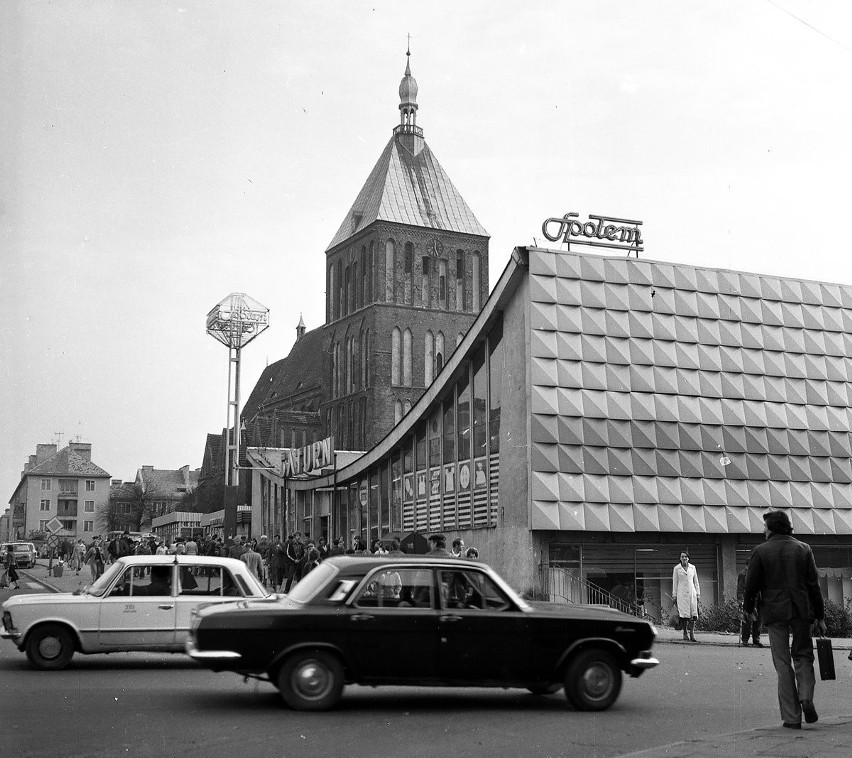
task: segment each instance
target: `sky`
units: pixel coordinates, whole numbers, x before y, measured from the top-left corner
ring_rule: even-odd
[[[848,231],[852,166],[852,5],[845,0],[715,0],[459,2],[221,0],[100,2],[8,0],[0,5],[0,293],[0,512],[12,496],[25,462],[39,443],[91,442],[93,461],[117,479],[133,479],[138,467],[200,467],[207,433],[223,429],[227,408],[228,350],[205,333],[205,314],[232,292],[244,292],[270,309],[270,327],[242,351],[242,402],[265,366],[290,352],[301,313],[309,330],[324,322],[324,252],[399,121],[398,90],[410,34],[411,69],[420,89],[418,119],[427,143],[490,236],[490,281],[495,284],[514,246],[542,243],[542,221],[571,211],[642,220],[646,259],[852,284]]]

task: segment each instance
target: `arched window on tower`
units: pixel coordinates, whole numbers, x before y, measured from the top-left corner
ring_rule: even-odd
[[[474,253],[472,257],[472,280],[471,285],[472,299],[471,297],[472,308],[474,312],[478,312],[481,308],[480,299],[480,289],[481,285],[480,278],[480,257],[478,253]]]
[[[369,330],[363,330],[361,338],[360,365],[361,375],[360,379],[362,388],[367,388],[369,375],[368,368],[368,356]]]
[[[336,397],[338,393],[337,377],[338,373],[339,349],[339,342],[334,342],[332,349],[332,396]]]
[[[435,375],[437,376],[443,368],[444,362],[444,336],[442,332],[437,333],[435,343]]]
[[[433,372],[434,366],[434,337],[431,331],[427,331],[424,340],[424,386],[428,386],[433,380],[434,376]]]
[[[430,307],[430,257],[422,257],[422,264],[421,291],[421,302],[422,306],[427,308]]]
[[[353,262],[351,268],[352,268],[351,285],[350,305],[349,310],[350,313],[358,309],[359,305],[359,300],[358,291],[359,287],[358,266],[357,262]]]
[[[410,242],[406,242],[404,248],[404,287],[403,302],[407,305],[412,305],[413,255],[413,244]]]
[[[394,302],[395,287],[394,286],[395,278],[394,274],[395,262],[395,245],[393,240],[387,240],[385,244],[385,302]]]
[[[403,371],[402,384],[407,387],[412,387],[412,333],[410,329],[406,328],[403,334]]]
[[[445,309],[447,308],[447,286],[446,282],[447,278],[447,260],[440,260],[438,264],[438,304],[440,308]]]
[[[334,264],[332,263],[329,267],[327,289],[327,320],[330,321],[334,320],[335,281],[334,272]]]
[[[392,386],[399,386],[401,383],[401,333],[399,328],[395,327],[392,331],[391,340],[392,340],[391,351],[391,382]]]
[[[367,302],[372,304],[374,296],[375,263],[375,244],[372,240],[370,243],[368,260],[367,287]]]
[[[342,300],[343,302],[344,293],[342,277],[342,262],[338,259],[337,268],[337,287],[335,295],[335,318],[340,318],[343,313]]]
[[[464,260],[464,254],[462,250],[456,250],[456,274],[455,278],[456,286],[456,309],[463,312],[466,308],[464,280],[465,271]]]
[[[359,285],[359,292],[358,297],[360,305],[363,306],[367,304],[367,278],[368,274],[366,245],[361,247],[360,260],[360,267],[361,275]]]

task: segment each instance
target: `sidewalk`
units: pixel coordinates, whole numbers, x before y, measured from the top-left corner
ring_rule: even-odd
[[[746,758],[756,756],[782,756],[786,758],[819,757],[849,758],[852,754],[852,712],[849,716],[821,718],[815,726],[803,725],[801,732],[781,728],[779,723],[757,729],[680,742],[630,754],[621,758]],[[88,566],[81,570],[79,575],[64,568],[62,577],[48,576],[46,560],[40,560],[34,569],[20,570],[22,578],[42,584],[48,592],[72,592],[91,583],[91,573]],[[696,637],[702,645],[721,646],[736,646],[740,643],[739,635],[709,632],[696,632]],[[681,631],[657,624],[657,644],[694,645],[683,641]],[[846,651],[852,650],[852,638],[836,639],[832,641],[837,666],[849,665]],[[764,643],[768,649],[768,640],[764,637]]]

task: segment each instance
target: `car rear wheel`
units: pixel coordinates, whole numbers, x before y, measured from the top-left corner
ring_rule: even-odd
[[[568,667],[565,682],[565,692],[570,703],[579,710],[606,710],[617,700],[622,684],[622,673],[614,657],[608,652],[598,649],[589,649],[578,654]]]
[[[45,624],[38,627],[28,635],[26,646],[26,655],[31,664],[40,669],[55,670],[65,668],[70,662],[74,653],[74,642],[71,632],[64,626],[57,624]]]
[[[332,708],[340,698],[344,683],[344,674],[342,665],[334,655],[319,651],[306,651],[293,654],[286,660],[279,673],[277,685],[286,704],[296,710],[320,711]]]

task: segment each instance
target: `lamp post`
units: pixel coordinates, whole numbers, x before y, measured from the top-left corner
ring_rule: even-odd
[[[241,349],[269,327],[269,309],[242,293],[232,293],[207,313],[206,332],[228,348],[229,355],[228,374],[228,401],[226,418],[227,444],[225,460],[225,486],[237,487],[239,483],[239,449],[240,431],[239,418]]]

